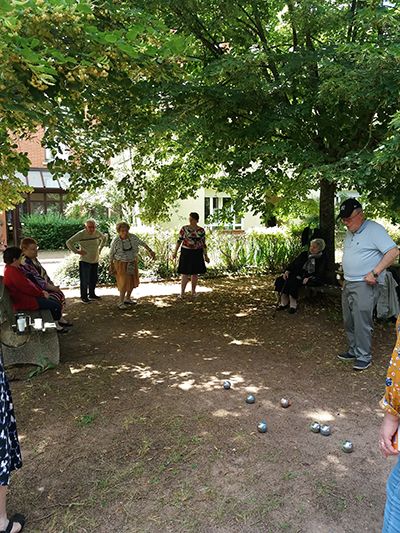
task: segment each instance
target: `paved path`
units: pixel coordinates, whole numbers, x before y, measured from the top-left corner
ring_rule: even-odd
[[[46,270],[51,279],[53,277],[55,272],[65,257],[67,257],[71,252],[64,250],[58,250],[52,251],[42,250],[44,251],[39,250],[39,259]],[[0,275],[3,275],[4,268],[4,264],[1,257],[0,264]]]

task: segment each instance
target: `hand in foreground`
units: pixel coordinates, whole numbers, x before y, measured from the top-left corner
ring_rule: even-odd
[[[377,284],[377,280],[376,279],[373,275],[372,272],[370,272],[365,276],[364,277],[364,281],[369,285],[375,285]]]
[[[175,251],[172,255],[172,259],[175,260],[177,258],[177,254]]]
[[[303,281],[303,285],[306,285],[308,282],[310,278],[304,278]]]
[[[285,271],[283,275],[283,279],[286,280],[288,279],[289,275],[289,271]]]
[[[210,261],[210,260],[207,254],[205,254],[204,257],[205,260],[208,264]]]
[[[49,293],[47,291],[43,291],[43,297],[47,299],[49,298]]]
[[[393,437],[398,429],[399,425],[399,418],[389,413],[385,413],[385,415],[380,429],[379,440],[379,448],[384,457],[387,457],[391,455],[398,455],[399,451],[394,448],[392,443]]]

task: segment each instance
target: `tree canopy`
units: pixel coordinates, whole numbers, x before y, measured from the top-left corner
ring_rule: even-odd
[[[97,186],[110,177],[109,159],[129,147],[133,166],[119,176],[120,186],[129,200],[139,201],[150,218],[164,213],[174,200],[193,193],[201,183],[230,193],[237,210],[251,209],[267,216],[279,207],[287,209],[311,190],[322,187],[321,220],[332,238],[333,196],[335,189],[355,187],[374,202],[395,205],[400,195],[398,180],[400,133],[399,96],[400,78],[399,55],[400,45],[399,2],[316,0],[157,0],[100,2],[61,0],[24,3],[2,0],[0,4],[9,22],[6,30],[0,30],[2,58],[7,67],[0,75],[2,86],[0,105],[2,136],[25,133],[40,123],[46,127],[45,143],[56,151],[62,141],[72,149],[69,160],[55,159],[51,168],[57,172],[70,171],[76,190]],[[2,174],[10,176],[21,162],[10,149],[1,159]]]

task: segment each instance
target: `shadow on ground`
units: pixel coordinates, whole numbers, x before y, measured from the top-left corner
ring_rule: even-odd
[[[68,316],[75,324],[70,334],[61,337],[62,361],[59,367],[32,380],[12,383],[25,466],[13,476],[10,506],[28,514],[27,531],[44,533],[193,531],[198,532],[379,532],[384,504],[384,483],[391,465],[379,456],[376,443],[381,414],[377,404],[382,393],[386,368],[394,340],[394,329],[378,325],[375,332],[375,365],[366,373],[356,374],[334,356],[345,345],[339,306],[333,301],[304,302],[297,315],[279,314],[272,318],[275,299],[269,278],[208,281],[196,301],[178,301],[172,284],[143,287],[139,304],[124,312],[115,308],[115,296],[104,290],[102,300],[85,307],[75,298],[69,299]],[[331,437],[312,434],[308,427],[313,420],[330,423],[334,431]],[[341,440],[352,439],[356,452],[346,455],[340,449]],[[258,434],[256,424],[264,417],[268,422],[267,434]],[[291,398],[293,404],[288,410],[280,407],[281,397]],[[257,397],[254,406],[244,403],[250,391]],[[224,379],[232,380],[232,390],[222,389]]]

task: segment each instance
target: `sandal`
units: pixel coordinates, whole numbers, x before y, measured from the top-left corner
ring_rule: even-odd
[[[0,531],[0,533],[11,533],[12,529],[15,524],[17,524],[21,525],[20,533],[24,528],[25,522],[26,520],[24,515],[17,513],[10,518],[7,528],[3,531]]]

